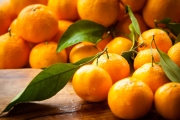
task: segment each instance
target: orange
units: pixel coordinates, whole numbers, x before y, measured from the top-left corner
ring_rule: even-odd
[[[142,11],[143,17],[146,23],[150,28],[154,28],[155,27],[154,20],[160,21],[161,20],[167,18],[171,18],[173,22],[180,22],[180,16],[179,18],[180,12],[179,10],[180,2],[179,0],[147,0],[147,1]]]
[[[127,13],[126,14],[125,6],[120,2],[119,1],[120,11],[118,19],[119,20],[124,17]]]
[[[107,27],[115,23],[117,20],[119,16],[119,12],[120,8],[119,5],[118,0],[78,0],[77,4],[77,8],[79,15],[81,19],[85,19],[90,20],[103,25],[106,27]]]
[[[108,48],[108,52],[111,53],[121,54],[119,55],[123,54],[122,53],[131,49],[133,43],[132,42],[130,39],[123,37],[116,37],[105,46]]]
[[[47,5],[50,9],[57,17],[59,20],[68,20],[73,21],[77,20],[78,16],[77,7],[77,0],[49,0],[48,3],[48,5]]]
[[[20,37],[15,34],[14,34],[7,33],[0,36],[0,69],[10,69],[21,68],[25,66],[28,62],[29,55],[30,51],[30,48],[27,42],[25,41]]]
[[[53,64],[61,62],[62,63],[66,63],[67,61],[67,54],[65,50],[60,51],[62,52],[56,53],[56,49],[58,44],[57,43],[52,41],[47,41],[49,42],[43,42],[38,44],[33,47],[30,53],[29,59],[30,65],[33,68],[44,68],[48,67]]]
[[[113,38],[112,34],[110,34],[107,36],[108,33],[104,33],[102,37],[102,40],[99,42],[98,42],[97,46],[102,50],[104,50],[106,46]]]
[[[14,19],[11,23],[9,29],[10,27],[11,32],[13,33],[17,33],[17,28],[16,23],[17,25],[17,19]]]
[[[121,2],[125,5],[129,5],[131,8],[133,12],[141,11],[143,8],[147,0],[140,0],[137,4],[137,0],[121,0]]]
[[[150,29],[146,31],[145,30],[142,34],[142,37],[139,37],[138,41],[138,45],[140,45],[139,48],[138,46],[138,51],[146,49],[149,49],[151,44],[152,39],[153,40],[153,36],[154,34],[154,39],[156,44],[158,48],[159,49],[164,52],[167,53],[169,49],[172,45],[172,42],[170,38],[166,32],[161,29]],[[154,42],[153,42],[152,47],[155,48]],[[143,44],[141,45],[139,44]]]
[[[168,54],[168,55],[171,59],[173,61],[180,67],[180,42],[179,42],[175,44],[169,49],[169,50],[167,54]]]
[[[12,18],[10,10],[9,1],[4,1],[6,2],[2,2],[0,5],[0,35],[4,34],[8,32],[8,29],[12,21],[11,16]]]
[[[180,107],[180,103],[179,105],[180,97],[180,83],[172,82],[165,84],[158,89],[155,94],[154,99],[155,107],[158,113],[165,118],[171,120],[169,119],[173,120],[177,120],[180,119],[180,113],[179,115]]]
[[[102,55],[98,58],[94,60],[92,64],[95,65],[96,65],[102,68],[107,71],[110,75],[112,79],[113,83],[114,83],[121,79],[129,76],[130,72],[130,67],[126,59],[124,58],[120,55],[113,53],[108,53],[109,58],[107,58],[107,54],[104,54]]]
[[[39,4],[35,4],[26,7],[20,12],[17,18],[17,34],[18,34],[24,39],[30,42],[37,43],[44,42],[42,41],[50,40],[58,31],[58,21],[54,14],[47,8],[47,6]]]
[[[152,66],[152,63],[147,63],[143,65],[139,68],[133,72],[132,77],[132,78],[136,78],[136,79],[140,80],[145,83],[150,87],[153,92],[154,94],[156,90],[161,86],[171,81],[168,79],[161,66],[157,64],[153,64]]]
[[[116,36],[122,36],[124,34],[130,34],[129,25],[132,23],[128,14],[127,14],[123,16],[118,22],[115,28],[116,34]],[[137,13],[134,13],[134,15],[137,20],[138,21],[141,32],[143,32],[149,29],[148,28],[148,27],[144,21],[141,15]]]
[[[94,44],[89,42],[82,42],[77,44],[71,49],[69,57],[69,59],[71,63],[74,63],[84,58],[96,55],[97,53],[101,51],[101,49]]]
[[[60,39],[65,32],[68,28],[69,26],[73,24],[73,22],[71,21],[63,20],[59,20],[58,23],[58,31],[52,39],[53,41],[58,42],[59,42]]]
[[[108,95],[108,104],[113,114],[122,119],[137,119],[142,117],[146,115],[150,110],[152,106],[153,100],[153,94],[151,90],[148,85],[147,85],[141,81],[135,80],[132,78],[125,78],[121,80],[120,80],[113,85],[110,89]]]
[[[144,49],[146,50],[139,51],[134,60],[134,64],[133,62],[134,68],[135,70],[142,66],[143,64],[147,63],[151,63],[152,61],[152,55],[154,59],[154,62],[159,62],[160,61],[160,57],[158,51],[155,49],[150,50],[152,49]]]
[[[13,11],[15,15],[15,16],[19,16],[18,15],[22,9],[23,9],[27,6],[34,4],[40,4],[47,5],[48,0],[22,0],[24,1],[20,0],[10,0],[11,2],[11,6]]]
[[[73,88],[77,95],[83,99],[84,100],[92,102],[98,102],[103,101],[107,99],[108,92],[110,88],[112,85],[112,81],[110,76],[106,71],[101,68],[97,66],[91,65],[84,65],[76,71],[74,75],[72,80],[72,84]]]

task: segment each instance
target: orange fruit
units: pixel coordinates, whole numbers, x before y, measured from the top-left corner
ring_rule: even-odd
[[[169,50],[167,54],[168,54],[168,55],[171,59],[173,61],[180,67],[180,42],[179,42],[175,44],[169,49]]]
[[[165,84],[159,88],[158,89],[155,94],[154,99],[155,107],[158,113],[162,116],[167,119],[176,120],[180,119],[180,113],[179,115],[180,107],[180,103],[179,105],[180,97],[180,83],[175,82],[172,82]]]
[[[121,80],[120,80],[113,85],[110,89],[108,95],[108,104],[112,113],[113,113],[118,117],[122,119],[137,119],[142,117],[146,115],[150,110],[152,106],[153,100],[153,94],[151,90],[148,85],[147,85],[141,81],[135,80],[132,78],[125,78]]]
[[[118,22],[115,28],[116,34],[116,36],[123,36],[121,35],[125,36],[122,34],[130,34],[129,25],[132,23],[128,14],[127,14],[123,16]],[[148,28],[148,27],[144,21],[142,16],[140,14],[136,13],[134,13],[134,15],[137,20],[138,21],[141,32],[143,32],[149,29]]]
[[[121,56],[121,55],[113,53],[108,53],[109,58],[107,58],[107,54],[104,54],[102,55],[98,58],[94,60],[92,64],[95,65],[96,65],[102,68],[107,71],[110,75],[112,79],[113,83],[114,83],[121,79],[129,76],[130,72],[130,67],[126,59]]]
[[[145,30],[142,34],[142,37],[139,37],[138,41],[138,45],[140,45],[139,48],[138,46],[138,51],[146,49],[149,49],[151,44],[152,39],[153,40],[153,36],[154,34],[154,39],[156,44],[158,48],[159,49],[164,52],[167,53],[169,49],[172,45],[172,42],[170,38],[166,32],[161,29],[150,29],[146,31]],[[154,42],[153,42],[152,47],[155,48]],[[139,44],[143,44],[141,45]]]
[[[97,46],[102,50],[104,50],[106,46],[113,38],[112,34],[109,34],[107,37],[107,33],[104,33],[102,37],[102,40],[99,42],[98,42]]]
[[[6,34],[1,35],[0,38],[0,69],[10,69],[21,68],[25,66],[28,62],[29,55],[30,51],[30,48],[27,42],[25,41],[20,37],[15,34],[6,33]]]
[[[179,0],[165,0],[167,1],[161,0],[147,0],[147,1],[142,11],[143,17],[146,23],[150,28],[154,28],[155,27],[154,20],[160,21],[161,20],[167,18],[171,18],[173,22],[180,22],[180,16],[179,18],[180,12],[179,10],[180,2]]]
[[[108,52],[110,53],[114,53],[119,54],[121,55],[123,51],[124,52],[130,50],[130,48],[131,48],[133,43],[132,42],[130,39],[123,37],[116,37],[105,46],[108,48]]]
[[[17,28],[17,34],[18,34],[24,39],[30,42],[37,43],[43,42],[44,41],[49,40],[57,33],[58,29],[58,21],[54,14],[47,8],[47,6],[39,4],[34,4],[29,6],[28,6],[23,9],[19,14],[17,18],[17,24],[16,22]]]
[[[71,63],[74,63],[84,58],[96,55],[97,53],[101,51],[101,49],[94,44],[89,42],[82,42],[77,44],[71,49],[69,57],[69,59]]]
[[[119,1],[120,11],[118,19],[119,20],[124,17],[127,13],[126,14],[125,6],[120,2]]]
[[[139,68],[144,64],[147,63],[151,63],[152,61],[152,55],[154,58],[154,62],[159,62],[160,61],[160,57],[158,52],[157,49],[151,49],[153,50],[149,49],[144,49],[146,50],[139,51],[134,60],[134,64],[133,62],[134,68],[135,70]]]
[[[119,12],[120,8],[119,5],[118,0],[78,0],[77,4],[77,8],[79,15],[81,19],[85,19],[90,20],[103,25],[106,27],[107,27],[115,23],[117,20],[119,16]]]
[[[40,4],[47,5],[48,0],[22,0],[24,1],[20,0],[10,0],[12,9],[15,15],[15,16],[19,16],[18,15],[22,9],[23,9],[27,6],[34,4]]]
[[[17,28],[16,23],[17,25],[17,19],[14,19],[11,23],[9,29],[10,27],[11,32],[13,33],[17,33]]]
[[[84,65],[76,71],[74,75],[72,80],[72,84],[73,88],[77,95],[83,99],[84,100],[92,102],[98,102],[103,101],[107,99],[108,92],[110,88],[112,85],[112,81],[110,76],[106,71],[101,68],[97,66],[91,65]]]
[[[9,1],[5,1],[1,3],[0,6],[0,35],[2,35],[8,32],[8,29],[12,21],[11,16],[12,18],[10,10]]]
[[[58,42],[59,42],[60,39],[65,32],[72,23],[73,25],[73,22],[71,21],[63,20],[59,20],[58,23],[58,31],[52,39],[53,41]]]
[[[141,11],[143,8],[147,0],[142,0],[137,3],[137,1],[135,0],[121,0],[121,2],[125,5],[129,5],[131,8],[133,12]]]
[[[30,65],[33,68],[44,68],[48,67],[53,64],[61,62],[62,63],[66,63],[67,61],[67,54],[65,50],[60,51],[62,52],[56,53],[56,49],[58,44],[57,43],[52,41],[47,41],[49,42],[43,42],[38,44],[33,47],[30,53],[29,59]]]
[[[77,0],[72,0],[74,1],[70,0],[49,0],[48,3],[48,5],[47,5],[50,9],[57,17],[59,20],[68,20],[73,21],[77,20],[78,16],[77,7]]]
[[[150,87],[153,92],[154,94],[156,90],[161,86],[169,82],[170,82],[170,81],[164,72],[161,66],[157,64],[153,64],[152,66],[152,63],[147,63],[143,65],[139,68],[133,72],[132,77],[132,78],[136,78],[136,79],[140,80],[145,83]]]

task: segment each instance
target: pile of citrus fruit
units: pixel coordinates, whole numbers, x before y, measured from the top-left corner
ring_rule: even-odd
[[[0,3],[0,69],[10,69],[31,67],[32,68],[45,68],[57,63],[74,63],[84,58],[95,55],[107,48],[107,52],[100,56],[90,63],[82,66],[75,73],[72,79],[72,84],[75,92],[83,99],[92,102],[98,102],[107,100],[111,111],[118,117],[124,119],[137,119],[146,115],[150,110],[154,109],[166,119],[180,119],[179,110],[180,112],[180,83],[176,82],[169,78],[159,62],[163,59],[159,51],[160,50],[166,54],[179,68],[180,66],[180,42],[178,42],[179,36],[173,34],[170,30],[163,29],[167,27],[163,24],[156,25],[154,20],[159,21],[169,17],[175,23],[180,23],[180,13],[179,9],[180,5],[180,0],[143,0],[139,1],[133,0],[23,0],[5,0]],[[56,52],[58,44],[66,30],[78,20],[89,20],[102,25],[108,28],[113,28],[113,32],[109,34],[105,32],[102,36],[102,40],[96,44],[89,42],[81,42],[66,48],[60,52]],[[132,21],[124,6],[129,5],[134,15],[137,20],[142,34],[135,37],[136,41],[135,43],[128,36],[132,31],[128,28]],[[127,52],[133,48],[134,52],[132,58],[133,62],[131,63],[122,56],[123,52]]]

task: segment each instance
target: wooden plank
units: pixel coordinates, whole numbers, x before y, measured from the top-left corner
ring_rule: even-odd
[[[20,120],[28,119],[39,120],[45,120],[43,119],[50,120],[58,119],[67,120],[72,120],[70,119],[77,120],[81,119],[98,120],[100,119],[105,120],[120,120],[114,115],[113,115],[108,106],[106,101],[102,102],[95,103],[87,102],[78,97],[75,93],[72,87],[71,82],[67,82],[69,83],[59,92],[56,95],[49,99],[43,101],[27,103],[22,103],[17,105],[8,113],[6,113],[0,116],[0,120],[13,120],[11,119]],[[41,70],[39,69],[19,69],[15,70],[14,69],[10,70],[0,70],[0,111],[2,111],[6,106],[19,92],[25,88],[28,84]],[[148,114],[148,115],[141,119],[144,120],[150,120],[156,118],[161,118],[162,119],[156,112],[152,111]]]

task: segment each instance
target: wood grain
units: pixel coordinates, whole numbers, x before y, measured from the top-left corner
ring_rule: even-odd
[[[106,101],[102,102],[95,103],[87,102],[78,97],[75,93],[72,87],[71,82],[67,82],[69,83],[59,92],[56,95],[49,99],[42,101],[33,102],[27,103],[22,103],[15,106],[10,112],[2,114],[0,117],[0,120],[24,120],[28,119],[37,120],[52,120],[56,119],[67,120],[80,120],[78,119],[85,120],[122,120],[113,115],[108,106]],[[0,70],[0,112],[4,109],[15,96],[28,85],[28,83],[42,70],[38,69],[9,69],[7,70]],[[156,113],[156,112],[152,110],[149,114],[139,120],[163,120],[163,118]]]

